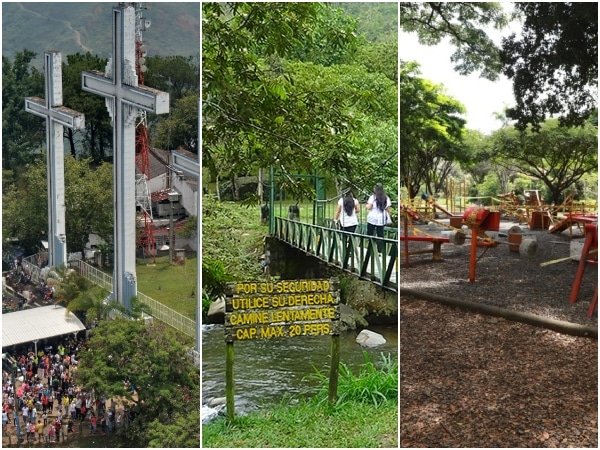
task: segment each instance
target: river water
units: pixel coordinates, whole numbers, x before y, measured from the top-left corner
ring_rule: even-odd
[[[291,338],[245,341],[235,341],[234,346],[234,394],[236,415],[279,403],[284,396],[312,395],[317,389],[315,381],[304,379],[307,375],[315,373],[315,368],[328,377],[329,372],[331,336],[299,336]],[[226,347],[223,325],[202,325],[202,404],[205,405],[210,398],[225,397],[225,373]],[[363,348],[354,341],[359,331],[348,331],[340,334],[340,362],[345,364],[357,375],[361,365],[365,363]],[[381,362],[381,352],[387,356],[398,357],[398,335],[396,326],[390,327],[369,327],[368,329],[384,336],[387,342],[379,347],[364,350],[377,368]]]

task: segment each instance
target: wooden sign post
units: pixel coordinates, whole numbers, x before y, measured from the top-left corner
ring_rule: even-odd
[[[310,280],[286,280],[271,282],[246,282],[228,283],[227,288],[225,322],[225,336],[227,348],[226,365],[226,411],[228,420],[234,419],[234,375],[233,370],[234,356],[233,341],[244,341],[262,339],[281,338],[311,335],[332,335],[331,354],[331,364],[328,397],[331,404],[337,400],[338,369],[340,356],[339,333],[339,278]]]

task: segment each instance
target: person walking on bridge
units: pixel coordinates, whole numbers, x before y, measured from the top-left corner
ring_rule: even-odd
[[[374,187],[374,193],[369,198],[367,202],[366,209],[369,211],[367,217],[367,235],[371,236],[375,234],[379,237],[383,238],[385,225],[391,222],[390,217],[389,209],[391,205],[391,201],[385,192],[382,183],[377,183]],[[378,242],[378,250],[380,254],[383,250],[383,242]]]
[[[360,206],[358,200],[354,198],[352,192],[348,191],[345,197],[341,197],[338,202],[337,210],[334,216],[334,221],[340,224],[342,230],[354,233],[356,230],[358,223],[358,214],[360,211]]]

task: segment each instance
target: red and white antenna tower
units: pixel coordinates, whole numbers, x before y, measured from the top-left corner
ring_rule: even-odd
[[[152,205],[147,183],[150,178],[149,144],[148,131],[145,111],[141,111],[136,127],[136,157],[135,155],[136,165],[140,172],[140,176],[136,181],[136,202],[140,207],[144,222],[144,229],[138,243],[144,250],[145,254],[152,254],[155,262],[156,250],[154,235],[154,228],[152,212]],[[135,26],[136,72],[138,79],[138,85],[145,85],[144,81],[145,73],[147,69],[145,65],[146,47],[143,43],[142,33],[150,27],[151,21],[144,17],[144,12],[147,8],[146,3],[134,3],[136,19]]]

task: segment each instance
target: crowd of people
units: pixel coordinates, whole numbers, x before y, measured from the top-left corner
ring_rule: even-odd
[[[88,429],[90,433],[107,433],[121,425],[122,413],[106,406],[106,397],[96,397],[94,393],[81,390],[75,382],[77,370],[77,353],[86,346],[84,341],[72,339],[65,344],[60,343],[55,352],[51,346],[37,352],[16,352],[11,355],[7,355],[3,361],[3,374],[2,417],[3,437],[8,431],[30,443],[55,442],[63,441],[71,434]]]

